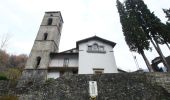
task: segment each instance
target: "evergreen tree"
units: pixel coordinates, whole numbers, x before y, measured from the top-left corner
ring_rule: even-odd
[[[131,51],[133,51],[137,52],[142,55],[143,58],[149,70],[150,71],[152,72],[153,70],[150,64],[149,63],[149,62],[145,55],[144,50],[148,50],[149,48],[149,42],[147,37],[140,25],[140,24],[137,19],[137,15],[135,10],[130,7],[128,3],[133,3],[131,2],[126,2],[126,10],[123,4],[118,0],[117,1],[117,7],[120,17],[120,21],[122,25],[122,29],[125,37],[125,40]],[[133,5],[134,7],[136,6],[134,5]]]
[[[140,14],[139,19],[139,21],[142,27],[145,31],[145,32],[153,45],[156,50],[160,56],[162,60],[165,67],[170,71],[169,65],[168,64],[159,46],[159,44],[167,44],[168,46],[168,41],[170,40],[169,36],[170,36],[169,32],[170,30],[168,30],[166,25],[163,23],[161,21],[158,17],[157,18],[153,12],[151,13],[149,9],[148,9],[146,4],[142,1],[144,0],[126,0],[126,2],[130,1],[134,1],[134,4],[131,5],[137,5],[135,9],[140,13],[139,16]]]
[[[165,43],[169,49],[170,51],[170,46],[167,44],[170,43],[170,23],[169,24],[170,18],[170,9],[163,9],[164,13],[166,14],[166,18],[168,18],[168,22],[167,20],[166,25],[165,31],[169,34],[168,36],[165,36],[166,40],[165,39]]]
[[[166,16],[170,22],[170,9],[163,9],[163,10],[166,15]]]
[[[125,8],[127,11],[127,13],[131,13],[129,12],[133,11],[135,17],[139,24],[139,28],[140,26],[144,32],[145,36],[147,36],[147,37],[151,42],[156,50],[160,56],[163,62],[164,66],[166,66],[168,70],[169,72],[170,70],[169,65],[167,63],[164,56],[163,55],[159,46],[160,42],[162,44],[166,42],[166,44],[168,39],[167,39],[169,35],[167,31],[165,26],[164,25],[160,20],[160,19],[155,16],[153,12],[152,14],[149,9],[148,9],[146,5],[143,1],[144,0],[126,0],[125,3]]]

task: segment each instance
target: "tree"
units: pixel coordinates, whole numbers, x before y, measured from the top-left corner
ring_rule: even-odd
[[[8,44],[10,38],[10,34],[4,34],[0,36],[0,64],[1,72],[3,69],[3,71],[8,68],[11,67],[19,67],[17,68],[23,69],[23,68],[25,65],[27,58],[28,58],[27,55],[23,54],[19,55],[10,55],[5,51],[7,50],[5,50]]]
[[[170,22],[170,9],[163,9],[163,10],[166,15],[166,16]]]
[[[21,72],[24,68],[26,62],[28,58],[28,56],[24,54],[16,55],[10,55],[4,50],[0,50],[0,71],[4,71],[10,68],[16,68],[21,70]]]
[[[23,54],[19,54],[21,55],[11,55],[9,58],[9,60],[8,63],[9,61],[8,66],[11,68],[15,68],[16,67],[22,69],[23,69],[28,58],[27,55]]]
[[[153,12],[152,14],[149,9],[148,9],[146,4],[142,1],[144,0],[125,0],[125,8],[127,13],[130,14],[132,10],[133,12],[131,13],[135,14],[132,16],[136,16],[133,18],[138,22],[139,26],[137,27],[139,27],[145,32],[143,32],[148,39],[149,39],[160,56],[163,62],[164,66],[166,66],[169,71],[170,71],[169,65],[167,63],[164,56],[163,55],[159,46],[159,44],[166,42],[168,41],[165,41],[169,39],[167,39],[169,35],[166,30],[165,32],[166,27],[164,27],[164,25],[160,20],[160,19],[155,16]],[[127,17],[129,17],[128,15]]]
[[[8,62],[9,54],[6,53],[5,49],[9,40],[9,38],[8,34],[2,34],[4,35],[0,36],[0,71],[4,71],[6,68],[6,66]]]
[[[6,70],[6,67],[8,66],[6,66],[8,62],[9,56],[8,52],[7,54],[6,51],[0,50],[0,71],[2,71]]]
[[[143,58],[149,70],[149,71],[153,72],[153,70],[150,64],[149,63],[149,62],[145,55],[144,50],[148,50],[150,49],[149,47],[149,43],[148,39],[146,35],[142,29],[139,22],[138,23],[137,17],[138,19],[137,12],[136,13],[135,9],[131,9],[131,6],[130,8],[129,3],[133,3],[131,2],[127,2],[126,1],[125,6],[118,0],[117,1],[117,7],[120,17],[120,21],[122,25],[122,29],[125,37],[125,40],[131,51],[137,52],[142,55]],[[126,9],[125,7],[126,5]],[[135,8],[135,5],[134,6]]]
[[[169,35],[170,35],[169,32],[170,30],[167,30],[167,28],[165,24],[161,22],[161,20],[156,16],[155,15],[152,11],[152,14],[149,9],[148,9],[146,4],[142,1],[144,0],[126,0],[126,2],[133,1],[133,4],[131,2],[130,5],[131,5],[135,5],[134,9],[136,9],[136,12],[137,10],[139,16],[138,17],[138,21],[139,21],[142,28],[145,32],[146,35],[147,33],[148,40],[149,38],[151,42],[156,50],[160,56],[160,57],[162,60],[165,67],[167,67],[168,71],[170,71],[170,68],[159,46],[159,44],[163,44],[168,42],[170,40]],[[132,8],[134,7],[133,6],[130,7]]]
[[[2,34],[4,35],[0,36],[0,50],[4,50],[6,47],[8,43],[10,36],[9,38],[9,34]]]
[[[168,22],[169,20],[170,22],[170,9],[163,9],[163,10],[166,15],[165,17],[169,19],[168,20],[167,22],[166,23],[166,30],[165,28],[166,31],[169,35],[164,37],[168,37],[167,38],[165,41],[166,44],[170,51],[170,46],[167,44],[170,43],[170,27],[170,23]]]

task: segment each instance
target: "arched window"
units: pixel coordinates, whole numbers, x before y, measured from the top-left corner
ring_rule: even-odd
[[[96,44],[93,44],[93,49],[94,51],[98,51],[99,47],[98,49],[98,44],[94,43]]]
[[[87,52],[92,53],[106,53],[106,52],[103,45],[99,45],[96,43],[95,43],[91,45],[88,45]]]
[[[38,68],[40,64],[41,60],[41,57],[37,57],[36,60],[36,64],[35,68]]]
[[[46,24],[51,25],[52,25],[52,22],[53,20],[54,19],[50,18],[48,19],[48,23]]]
[[[44,35],[43,40],[47,40],[48,34],[49,33],[44,33]]]

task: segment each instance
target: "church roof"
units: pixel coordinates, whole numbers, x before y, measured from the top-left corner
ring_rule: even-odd
[[[116,43],[105,39],[101,38],[97,36],[93,36],[91,37],[77,41],[76,44],[77,49],[79,47],[77,46],[81,43],[86,42],[90,40],[98,40],[110,45],[113,47],[117,44]]]

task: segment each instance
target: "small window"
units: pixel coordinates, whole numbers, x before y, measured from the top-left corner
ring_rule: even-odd
[[[53,22],[52,18],[49,18],[48,21],[47,25],[48,23],[48,25],[52,25],[52,20]]]
[[[92,46],[88,46],[88,51],[92,51]]]
[[[94,74],[103,74],[104,73],[104,69],[93,69]]]
[[[48,34],[49,33],[44,33],[44,40],[47,40]]]
[[[63,66],[66,67],[68,67],[69,62],[69,58],[64,58]]]
[[[36,60],[36,68],[38,68],[40,64],[41,60],[41,57],[37,57]]]
[[[93,50],[96,51],[98,51],[98,44],[94,44],[93,46]]]
[[[100,52],[104,52],[104,46],[100,46],[99,49]]]

